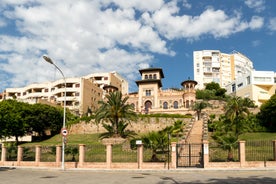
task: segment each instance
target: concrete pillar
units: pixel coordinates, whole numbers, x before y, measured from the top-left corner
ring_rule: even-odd
[[[243,167],[244,166],[246,161],[245,158],[245,141],[239,141],[239,152],[240,166]]]
[[[36,145],[35,151],[36,149],[35,154],[35,161],[36,165],[39,165],[39,163],[41,159],[41,146],[40,145]]]
[[[56,148],[56,163],[57,167],[60,166],[61,162],[61,145],[57,145]]]
[[[273,149],[274,161],[276,161],[276,140],[273,140]]]
[[[203,159],[202,157],[203,161],[203,167],[206,168],[208,167],[209,163],[209,142],[207,140],[203,140]]]
[[[79,166],[81,166],[82,168],[84,161],[85,163],[85,144],[79,144]]]
[[[112,144],[111,143],[107,143],[106,146],[106,160],[107,168],[111,168],[112,160]]]
[[[172,169],[176,169],[177,156],[176,143],[177,142],[172,142],[171,145],[171,167]]]
[[[4,144],[2,144],[2,148],[1,157],[1,162],[5,162],[6,161],[6,157],[7,149]]]
[[[19,166],[20,164],[20,162],[23,161],[23,147],[19,146],[18,147],[17,160]]]
[[[139,144],[138,146],[137,144],[137,157],[138,165],[138,169],[142,169],[143,159],[143,144]]]

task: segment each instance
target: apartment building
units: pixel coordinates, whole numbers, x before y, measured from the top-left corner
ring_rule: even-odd
[[[85,77],[85,78],[93,80],[98,86],[99,87],[103,89],[104,86],[112,86],[116,87],[119,91],[121,91],[123,95],[128,94],[128,82],[118,73],[114,71],[113,72],[105,73],[96,73],[90,74],[86,76]]]
[[[66,108],[78,115],[82,115],[87,113],[94,112],[98,107],[98,101],[103,100],[105,92],[104,88],[107,86],[115,88],[122,91],[127,92],[128,83],[120,75],[115,72],[111,72],[109,73],[103,73],[93,74],[82,77],[66,78],[66,88],[64,88],[64,80],[62,79],[51,82],[40,83],[36,83],[20,88],[7,88],[3,93],[1,99],[17,99],[17,100],[29,103],[45,103],[53,105],[57,105],[64,106],[64,99],[66,102]],[[66,96],[64,95],[66,89]]]
[[[219,84],[223,88],[237,78],[253,70],[253,65],[252,61],[242,54],[236,51],[229,54],[220,52],[219,50],[203,50],[199,51],[194,51],[193,54],[194,76],[194,80],[198,82],[197,89],[204,89],[206,84],[211,82],[215,82]]]
[[[254,101],[257,106],[261,105],[266,101],[270,99],[270,97],[276,93],[276,73],[272,71],[250,71],[250,72],[243,75],[239,77],[235,80],[226,86],[227,94],[230,94],[238,96],[245,98],[245,97],[249,98]]]

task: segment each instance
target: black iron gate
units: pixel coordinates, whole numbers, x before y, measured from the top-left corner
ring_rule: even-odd
[[[176,166],[179,167],[196,167],[200,168],[203,167],[203,158],[202,149],[203,145],[201,144],[177,144],[176,148],[177,156],[177,161]]]

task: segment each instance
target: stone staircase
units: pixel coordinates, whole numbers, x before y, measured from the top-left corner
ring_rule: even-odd
[[[195,121],[194,120],[189,123],[185,130],[186,134],[183,140],[179,142],[179,145],[181,145],[178,149],[178,163],[179,165],[183,165],[185,167],[190,167],[194,166],[197,167],[201,165],[201,158],[200,160],[202,153],[202,145],[204,137],[204,132],[206,131],[204,123],[206,121],[203,119]]]
[[[189,143],[193,144],[202,143],[203,131],[203,120],[196,120],[198,121],[194,121],[192,126],[190,130],[190,131],[185,139],[185,143]]]

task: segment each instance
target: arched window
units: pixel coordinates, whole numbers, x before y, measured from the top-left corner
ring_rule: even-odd
[[[152,102],[150,101],[146,101],[145,104],[145,112],[148,113],[149,109],[153,108],[152,107]]]
[[[157,79],[157,77],[155,73],[153,76],[153,79]]]
[[[134,110],[135,108],[135,104],[133,103],[131,103],[131,105],[133,108]]]
[[[174,101],[173,105],[174,109],[178,109],[178,102],[176,101]]]
[[[168,104],[169,103],[165,102],[163,104],[163,109],[168,109]]]
[[[149,77],[149,79],[152,79],[152,74],[150,74]]]
[[[186,108],[189,108],[190,104],[189,105],[189,100],[186,100]]]
[[[145,75],[145,79],[148,79],[148,75]]]

